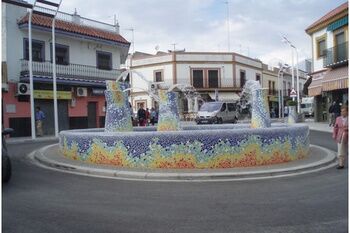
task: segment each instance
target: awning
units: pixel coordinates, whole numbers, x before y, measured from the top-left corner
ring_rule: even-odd
[[[237,93],[231,92],[232,93],[224,92],[220,92],[220,90],[218,94],[219,100],[220,101],[236,101],[240,99],[240,97]],[[213,93],[208,93],[213,100],[215,100],[215,92],[211,92]]]
[[[327,31],[333,31],[343,26],[348,24],[348,16],[346,16],[334,22],[329,25],[328,24]]]
[[[322,81],[324,76],[326,72],[327,71],[322,71],[324,72],[320,72],[313,74],[312,75],[312,81],[308,88],[308,96],[314,96],[321,95],[322,91]]]
[[[105,87],[106,85],[105,80],[101,80],[83,79],[71,78],[61,77],[57,77],[56,82],[58,83],[56,84],[67,85],[80,86],[99,87]],[[52,83],[53,81],[51,76],[42,76],[35,75],[33,76],[33,80],[34,82],[43,83]],[[25,75],[20,77],[20,81],[23,82],[29,82],[29,76],[27,75]]]
[[[322,81],[322,90],[325,91],[330,91],[335,90],[348,88],[348,66],[344,66],[344,67],[337,68],[332,70],[329,70],[325,75]]]

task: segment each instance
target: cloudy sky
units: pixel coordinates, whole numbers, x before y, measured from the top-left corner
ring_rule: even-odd
[[[91,0],[63,0],[61,10],[66,12],[73,13],[75,7],[81,16],[106,22],[113,23],[113,15],[116,14],[121,28],[120,32],[127,40],[132,41],[132,33],[126,28],[134,28],[135,51],[140,51],[150,53],[156,53],[156,47],[163,51],[174,48],[172,44],[176,42],[176,49],[186,49],[186,51],[197,51],[224,52],[228,51],[227,5],[224,0]],[[289,48],[281,42],[281,35],[287,36],[299,50],[299,58],[311,57],[311,41],[304,29],[328,12],[346,1],[344,0],[228,0],[230,31],[230,44],[231,50],[254,58],[258,58],[267,64],[273,59],[278,58],[290,63],[291,59],[291,53]]]

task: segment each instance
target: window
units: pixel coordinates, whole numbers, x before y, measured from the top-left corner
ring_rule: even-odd
[[[36,40],[32,40],[32,57],[33,61],[42,62],[46,61],[45,60],[45,42],[43,41]],[[25,60],[29,60],[29,43],[27,38],[25,38],[24,41],[24,58]]]
[[[231,111],[236,111],[236,105],[233,103],[228,103],[227,105],[228,111],[233,112]]]
[[[203,70],[193,70],[193,78],[192,83],[193,87],[198,88],[202,88],[204,87],[203,76]]]
[[[259,81],[260,85],[261,83],[261,78],[260,74],[256,74],[256,81]]]
[[[245,71],[241,70],[240,73],[240,82],[241,88],[243,88],[245,84],[246,80],[245,73]]]
[[[317,58],[319,58],[325,55],[326,43],[326,38],[327,37],[323,36],[321,37],[317,39],[316,38],[317,54]]]
[[[209,88],[218,88],[219,86],[219,79],[218,70],[208,70],[208,80]]]
[[[56,64],[64,65],[68,65],[69,63],[69,47],[65,45],[56,44],[55,49],[56,47]],[[50,46],[50,50],[51,54],[50,57],[52,63],[52,43]]]
[[[273,94],[272,91],[272,83],[269,79],[268,84],[269,94],[272,95]]]
[[[163,80],[163,78],[162,71],[155,71],[154,74],[154,78],[155,82],[162,82]]]
[[[108,52],[97,51],[97,68],[100,69],[107,70],[111,70],[112,68],[112,54]]]
[[[223,104],[221,108],[221,112],[222,112],[226,110],[226,103],[223,103]]]
[[[275,83],[276,82],[272,81],[272,93],[275,93],[276,89],[275,91]]]

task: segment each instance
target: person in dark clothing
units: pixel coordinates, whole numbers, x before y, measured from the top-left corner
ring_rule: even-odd
[[[329,116],[330,123],[329,121],[329,126],[334,126],[335,121],[336,117],[335,118],[334,108],[336,104],[335,100],[329,108],[328,113],[329,111],[329,113],[330,118]]]
[[[335,117],[336,119],[339,115],[340,117],[341,110],[341,106],[339,102],[340,101],[337,101],[334,106],[333,111],[335,115]]]
[[[146,112],[143,108],[143,104],[141,104],[137,114],[139,122],[139,126],[145,126],[146,124]]]

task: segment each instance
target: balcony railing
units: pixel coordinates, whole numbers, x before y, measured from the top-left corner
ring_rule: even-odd
[[[326,49],[324,53],[325,54],[323,60],[323,66],[326,68],[335,66],[339,65],[344,64],[347,62],[348,62],[348,42],[345,42],[329,49]]]
[[[187,78],[181,78],[176,80],[177,82],[177,84],[187,84],[193,86],[195,89],[200,90],[207,90],[224,89],[228,89],[239,90],[241,89],[236,83],[236,86],[234,86],[233,81],[232,79],[222,79],[217,81],[219,82],[210,82],[207,80],[203,79],[203,82],[191,83],[191,78],[189,77]]]
[[[72,64],[64,65],[56,64],[56,75],[62,77],[80,78],[87,79],[99,79],[103,80],[110,79],[115,79],[121,74],[122,70],[117,69],[107,70],[102,70],[97,68],[97,67],[85,65],[77,64]],[[32,62],[33,71],[33,75],[52,76],[52,69],[53,71],[52,63],[48,61],[42,62],[36,62]],[[29,69],[28,60],[21,60],[21,75],[29,74]]]

